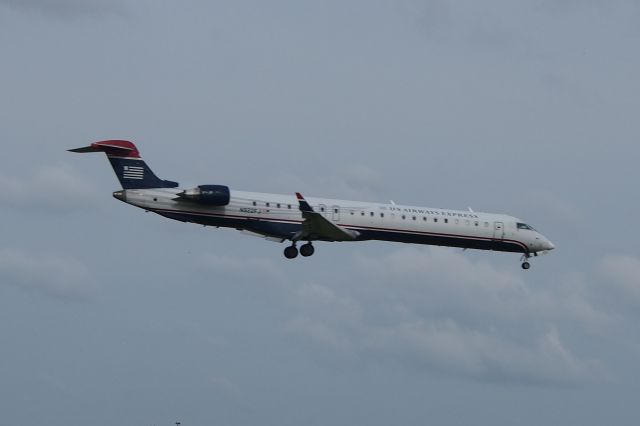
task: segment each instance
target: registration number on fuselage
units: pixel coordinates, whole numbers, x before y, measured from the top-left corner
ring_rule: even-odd
[[[251,208],[244,207],[240,208],[240,212],[247,213],[252,213],[254,214],[261,213],[260,209],[255,208]]]

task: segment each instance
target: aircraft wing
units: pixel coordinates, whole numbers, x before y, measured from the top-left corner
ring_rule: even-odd
[[[314,211],[312,208],[300,193],[295,193],[299,203],[299,208],[304,219],[302,223],[302,230],[294,236],[294,240],[303,240],[308,239],[312,240],[345,241],[355,240],[359,234],[357,231],[350,230],[337,225],[332,222],[319,213]]]

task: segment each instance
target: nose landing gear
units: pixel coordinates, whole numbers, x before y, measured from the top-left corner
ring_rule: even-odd
[[[528,261],[531,255],[529,253],[525,253],[521,258],[522,263],[521,265],[522,269],[527,270],[531,267],[530,263]]]

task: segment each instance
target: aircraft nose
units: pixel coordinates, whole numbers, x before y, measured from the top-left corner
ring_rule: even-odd
[[[544,245],[544,249],[547,250],[551,250],[555,249],[555,245],[550,241],[547,239],[546,238]]]

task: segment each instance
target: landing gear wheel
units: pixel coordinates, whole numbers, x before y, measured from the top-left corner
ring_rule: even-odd
[[[304,257],[308,257],[314,254],[315,249],[311,243],[306,243],[300,247],[300,254]]]
[[[521,266],[522,266],[522,269],[527,270],[530,268],[530,263],[526,261],[524,262],[523,262]]]
[[[289,246],[284,249],[284,256],[289,259],[293,259],[297,257],[298,255],[298,250],[295,245],[291,245],[293,246]]]

